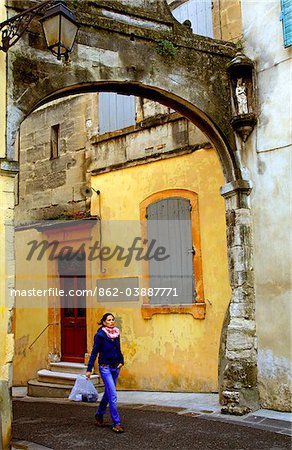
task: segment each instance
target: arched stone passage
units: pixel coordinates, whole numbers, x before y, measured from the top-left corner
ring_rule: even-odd
[[[251,225],[248,197],[250,190],[249,183],[243,180],[239,160],[235,157],[236,149],[234,134],[230,125],[231,115],[230,96],[226,65],[234,56],[236,50],[233,45],[194,35],[186,28],[178,24],[172,17],[165,2],[149,0],[145,3],[145,8],[129,6],[130,2],[125,0],[117,2],[82,2],[82,8],[77,3],[76,15],[82,26],[70,65],[62,65],[46,52],[42,40],[38,43],[23,42],[11,50],[8,57],[8,88],[7,159],[13,162],[13,147],[15,136],[23,119],[37,107],[51,100],[75,93],[99,91],[111,91],[141,96],[157,101],[178,111],[198,126],[209,138],[218,152],[227,184],[222,189],[222,194],[226,199],[229,268],[232,297],[222,337],[220,377],[221,400],[225,405],[225,412],[241,414],[257,406],[255,333]],[[35,22],[32,26],[37,32],[40,26]]]
[[[11,123],[20,122],[32,109],[44,99],[61,92],[69,92],[72,86],[86,87],[98,82],[121,84],[128,82],[136,92],[143,87],[152,88],[157,100],[163,103],[163,98],[167,98],[169,104],[177,98],[183,115],[197,117],[197,122],[206,123],[206,134],[213,134],[219,151],[221,140],[230,156],[237,173],[232,175],[229,168],[226,174],[227,182],[241,177],[233,153],[236,149],[233,130],[230,124],[231,116],[230,93],[226,65],[234,57],[236,50],[234,45],[195,35],[187,28],[177,22],[172,16],[166,2],[156,1],[143,2],[144,7],[129,6],[130,2],[100,2],[96,3],[83,1],[82,5],[77,1],[75,14],[81,26],[70,64],[64,65],[51,56],[45,48],[39,23],[35,20],[30,28],[30,33],[14,47],[10,49],[8,56],[8,158],[13,160],[13,144],[16,132]],[[218,132],[222,138],[215,139]],[[11,5],[18,2],[10,1]]]

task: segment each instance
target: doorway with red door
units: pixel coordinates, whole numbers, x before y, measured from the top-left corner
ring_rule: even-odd
[[[60,282],[60,292],[61,320],[61,357],[63,362],[83,362],[86,351],[86,274],[85,253],[76,253],[68,258],[63,258],[59,256],[58,261],[58,270]]]

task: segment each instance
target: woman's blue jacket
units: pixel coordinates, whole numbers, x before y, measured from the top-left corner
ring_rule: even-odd
[[[91,372],[95,361],[98,354],[99,354],[98,360],[99,364],[106,364],[112,366],[116,366],[121,363],[124,364],[124,358],[120,346],[120,337],[113,339],[109,338],[103,330],[99,329],[95,335],[94,340],[94,344],[89,360],[88,364],[87,371]]]

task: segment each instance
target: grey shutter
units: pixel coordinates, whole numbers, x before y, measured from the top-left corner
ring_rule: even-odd
[[[191,209],[189,200],[181,198],[168,198],[156,202],[148,206],[147,210],[147,233],[148,245],[154,238],[156,242],[155,249],[159,246],[165,247],[166,251],[166,255],[170,255],[168,259],[161,261],[150,259],[149,264],[149,287],[154,288],[176,288],[178,296],[164,294],[160,291],[159,295],[153,296],[150,300],[150,304],[188,304],[193,302],[194,298],[194,279],[193,254],[191,253],[192,245]]]
[[[136,111],[135,104],[135,96],[134,96],[117,95],[117,115],[118,113],[117,122],[117,129],[124,128],[130,126],[135,125],[135,115]]]
[[[173,14],[176,19],[181,23],[187,19],[191,21],[192,25],[193,32],[200,35],[204,36],[213,37],[212,7],[212,0],[189,0],[188,2],[184,3],[173,10]]]
[[[101,92],[99,95],[99,133],[101,134],[112,131],[118,130],[135,124],[135,96],[130,96],[120,95],[115,93]]]

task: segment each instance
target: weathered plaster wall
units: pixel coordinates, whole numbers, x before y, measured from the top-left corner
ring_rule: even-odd
[[[0,417],[2,425],[2,432],[3,448],[7,450],[10,439],[11,425],[11,401],[9,397],[9,390],[11,386],[12,363],[14,347],[12,324],[13,304],[9,296],[9,289],[13,286],[14,278],[14,254],[13,231],[12,221],[13,217],[14,195],[14,178],[0,174],[0,233],[1,237],[0,248],[0,340],[0,409],[1,413]]]
[[[93,145],[92,160],[88,170],[94,171],[107,170],[117,165],[136,165],[147,161],[152,158],[164,158],[175,152],[191,151],[193,149],[206,144],[208,140],[200,130],[187,120],[178,115],[173,115],[162,119],[153,119],[149,121],[151,125],[147,125],[147,121],[143,124],[138,124],[132,131],[124,132],[110,133],[92,138],[91,141]]]
[[[167,314],[155,315],[149,320],[144,320],[141,315],[140,302],[119,304],[103,302],[103,309],[96,309],[98,317],[104,312],[110,310],[118,316],[118,323],[122,329],[122,341],[126,362],[120,381],[120,387],[134,389],[209,392],[218,391],[218,357],[220,336],[223,320],[230,298],[230,289],[228,280],[224,202],[218,192],[223,179],[217,156],[213,149],[201,149],[191,154],[169,158],[164,160],[98,175],[92,178],[92,186],[100,191],[103,222],[117,222],[117,227],[131,227],[132,221],[140,221],[139,204],[149,195],[164,189],[178,188],[191,190],[198,193],[204,287],[207,304],[206,319],[198,320],[187,314]],[[114,260],[103,263],[106,276],[120,276],[131,275],[126,269],[122,274]],[[113,237],[103,225],[103,245],[113,244]],[[96,326],[94,319],[88,335],[90,348]],[[97,199],[93,197],[92,212],[97,214],[99,210]],[[121,246],[122,233],[113,234]],[[99,270],[98,266],[93,273]]]
[[[28,297],[16,296],[15,303],[15,350],[13,364],[13,386],[25,385],[28,380],[36,377],[37,370],[41,368],[47,368],[48,355],[49,351],[48,340],[48,328],[33,345],[34,341],[45,328],[48,324],[48,299],[45,297]],[[33,288],[38,289],[47,289],[48,280],[46,276],[47,270],[47,264],[44,257],[39,263],[29,262],[26,259],[30,247],[24,244],[34,239],[41,240],[41,235],[35,230],[26,230],[28,231],[16,232],[15,236],[16,258],[16,276],[15,289],[29,290]]]
[[[139,204],[150,194],[164,189],[181,188],[193,190],[199,194],[199,208],[205,296],[208,300],[206,320],[197,320],[186,314],[158,315],[146,321],[141,316],[140,303],[130,304],[108,304],[104,307],[116,313],[123,332],[123,344],[127,362],[121,382],[121,387],[132,389],[144,389],[186,391],[216,391],[218,387],[217,373],[220,335],[224,317],[231,295],[228,280],[224,201],[218,192],[223,182],[223,176],[219,162],[214,150],[210,148],[198,149],[192,153],[179,155],[171,154],[167,155],[167,151],[193,146],[205,137],[198,134],[198,130],[186,120],[181,118],[163,125],[159,125],[127,135],[123,139],[130,139],[132,148],[136,148],[136,158],[140,157],[144,158],[142,166],[138,160],[134,166],[93,176],[93,187],[101,191],[103,223],[119,221],[134,221],[139,227],[140,213]],[[49,348],[48,330],[44,333],[30,350],[29,346],[35,338],[49,322],[44,298],[43,308],[21,307],[21,302],[26,300],[18,297],[16,301],[16,344],[14,366],[14,384],[25,384],[28,379],[35,377],[38,369],[46,367]],[[43,277],[47,272],[46,264],[37,265],[34,269],[26,262],[27,248],[23,243],[34,238],[41,239],[41,235],[31,230],[16,232],[17,272],[16,290],[30,287],[47,288],[47,280]],[[155,162],[145,158],[144,143],[151,141],[155,147],[164,143],[163,161],[159,160]],[[102,164],[102,170],[111,163],[117,162],[119,149],[124,147],[120,139],[112,136],[108,148],[110,160]],[[89,352],[96,325],[96,315],[89,311],[88,334],[88,348]],[[103,245],[110,243],[122,245],[119,235],[109,236],[103,224]],[[131,272],[119,273],[114,266],[107,266],[106,275],[122,276],[131,275]],[[99,214],[99,207],[94,196],[92,199],[92,214]],[[98,276],[100,263],[92,262],[92,273]],[[101,150],[103,142],[93,144],[97,156]],[[89,300],[89,304],[96,305],[96,299]],[[149,357],[153,364],[149,370]],[[100,315],[102,308],[95,311]],[[96,285],[93,278],[92,289]],[[36,197],[35,207],[38,201]]]
[[[10,439],[10,428],[11,406],[9,396],[9,389],[11,386],[12,362],[14,347],[12,324],[13,304],[12,300],[9,295],[10,289],[13,285],[14,279],[14,239],[12,221],[13,217],[14,197],[14,178],[0,174],[0,233],[1,237],[0,250],[0,312],[0,340],[1,344],[0,349],[0,407],[2,423],[2,428],[3,448],[8,448],[6,446]]]
[[[252,203],[254,234],[254,260],[256,291],[256,319],[257,323],[259,386],[262,405],[267,408],[286,410],[291,408],[291,233],[291,121],[291,111],[289,107],[291,103],[291,47],[286,49],[283,45],[282,25],[279,20],[280,12],[280,2],[276,0],[251,2],[243,0],[242,5],[244,37],[248,56],[256,61],[258,92],[258,108],[259,116],[257,128],[249,140],[244,157],[244,163],[250,171],[254,184],[252,195]]]

